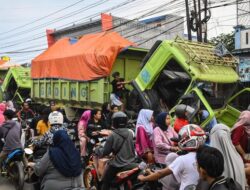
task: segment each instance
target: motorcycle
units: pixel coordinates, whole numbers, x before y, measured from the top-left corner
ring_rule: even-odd
[[[23,150],[21,149],[16,149],[8,155],[6,159],[4,160],[2,164],[0,174],[1,172],[1,176],[6,177],[8,178],[15,187],[18,190],[23,190],[24,182],[24,171],[23,154]]]
[[[111,158],[112,157],[108,157],[99,159],[96,155],[92,154],[90,157],[88,165],[85,169],[83,176],[83,180],[84,182],[85,188],[90,189],[100,189],[100,183],[104,174],[104,172],[106,165]],[[133,186],[137,180],[137,177],[141,170],[138,166],[130,170],[119,172],[116,176],[111,185],[111,189],[122,190],[132,190]],[[103,138],[99,138],[99,145],[97,146],[104,146],[105,142],[106,142],[106,138],[105,137]]]

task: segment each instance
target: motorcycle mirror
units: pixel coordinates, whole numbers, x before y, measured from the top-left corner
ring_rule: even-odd
[[[31,148],[26,148],[25,147],[24,152],[29,155],[33,154],[33,150],[29,149]]]

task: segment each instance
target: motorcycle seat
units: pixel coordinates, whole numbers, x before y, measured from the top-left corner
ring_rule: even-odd
[[[8,155],[5,161],[6,164],[10,163],[12,161],[21,161],[22,159],[23,154],[23,150],[21,149],[16,149],[9,154]]]

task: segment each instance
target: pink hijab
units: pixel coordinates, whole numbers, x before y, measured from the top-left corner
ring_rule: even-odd
[[[243,126],[244,127],[247,134],[250,135],[250,111],[243,111],[240,115],[237,122],[235,124],[231,130],[232,131],[241,126]]]
[[[85,131],[89,120],[91,117],[91,110],[88,110],[84,111],[84,112],[81,117],[79,121],[78,126],[80,125],[84,126],[85,129]]]
[[[3,114],[6,109],[6,105],[4,103],[0,103],[0,126],[5,120],[4,115]]]

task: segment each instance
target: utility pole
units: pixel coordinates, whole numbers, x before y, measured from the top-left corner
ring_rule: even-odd
[[[201,42],[203,41],[202,32],[202,26],[201,11],[201,2],[200,1],[202,0],[198,0],[198,24],[197,22],[198,26],[198,30],[197,30],[199,34],[199,38],[198,41]]]
[[[190,20],[189,7],[189,0],[185,0],[186,8],[186,13],[187,25],[188,39],[188,40],[192,41],[192,37],[190,24]]]
[[[204,32],[204,42],[207,43],[207,22],[205,22],[204,25],[205,26],[204,29],[205,29]],[[207,2],[208,4],[207,0],[204,0],[204,10],[205,8],[204,13],[204,18],[207,18]]]
[[[194,32],[196,32],[197,36],[197,41],[200,42],[207,42],[207,29],[206,25],[211,16],[211,13],[209,9],[208,11],[207,4],[208,0],[193,0],[193,10],[191,10],[191,16],[189,21],[187,21],[188,25],[188,30],[189,28]],[[187,0],[186,2],[186,11],[188,11],[187,15],[187,19],[188,19],[189,13],[189,8],[187,5]],[[202,1],[204,5],[204,8],[202,8]],[[204,28],[203,30],[203,26],[205,26]],[[201,13],[204,12],[204,14]],[[191,31],[190,32],[191,34]]]

